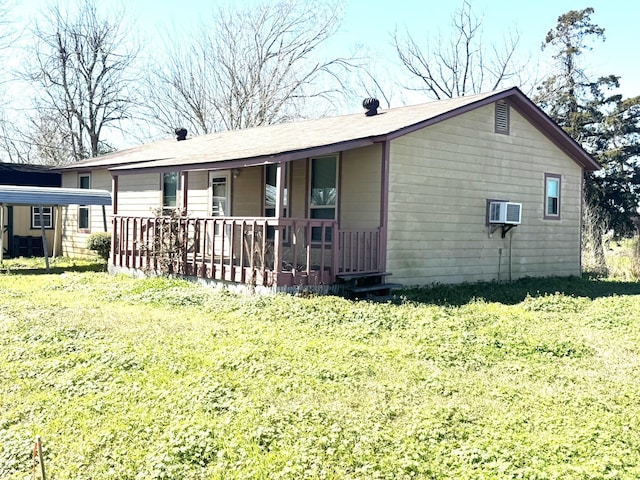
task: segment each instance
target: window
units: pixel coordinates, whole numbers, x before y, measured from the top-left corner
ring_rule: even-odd
[[[510,116],[509,105],[504,101],[499,101],[495,103],[495,133],[509,135],[510,131]]]
[[[166,215],[171,214],[172,210],[176,209],[177,205],[178,176],[178,172],[168,172],[162,174],[162,204],[163,214]]]
[[[337,201],[337,168],[338,164],[337,157],[332,156],[311,159],[311,165],[309,209],[309,217],[312,219],[336,219]],[[312,241],[321,241],[321,227],[314,227],[312,230]],[[331,241],[332,234],[331,229],[326,229],[325,241]]]
[[[276,217],[276,186],[277,164],[265,165],[265,169],[264,212],[264,217]],[[288,189],[289,165],[288,163],[284,165],[285,171],[283,209],[283,216],[287,218],[288,206]],[[274,227],[267,227],[267,238],[271,241],[274,237]],[[284,234],[287,239],[287,233],[285,230]]]
[[[78,230],[88,231],[90,228],[90,207],[86,205],[79,205],[78,208]],[[82,189],[91,189],[91,179],[90,174],[78,174],[78,187]]]
[[[42,216],[43,224],[45,229],[49,229],[53,228],[52,215],[52,207],[48,206],[46,207],[42,207]],[[39,207],[31,207],[31,229],[41,229],[40,218],[40,211]]]
[[[560,202],[561,182],[561,178],[559,175],[549,174],[545,174],[545,192],[544,219],[560,219]]]
[[[210,181],[212,194],[211,216],[229,216],[229,208],[228,204],[229,200],[228,189],[228,176],[212,176]]]

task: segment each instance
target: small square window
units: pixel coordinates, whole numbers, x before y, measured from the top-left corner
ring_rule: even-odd
[[[52,209],[51,205],[46,207],[42,207],[42,223],[45,229],[53,229],[52,213]],[[31,229],[41,229],[40,216],[40,207],[31,207]]]

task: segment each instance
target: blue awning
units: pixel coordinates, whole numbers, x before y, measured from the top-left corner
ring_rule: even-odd
[[[24,186],[0,185],[0,204],[15,205],[103,205],[111,205],[112,201],[110,192],[105,190],[91,189],[65,188]]]

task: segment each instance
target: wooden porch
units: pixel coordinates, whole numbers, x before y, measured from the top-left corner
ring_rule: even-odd
[[[113,266],[139,270],[150,273],[171,274],[266,287],[283,287],[313,285],[333,285],[340,274],[378,272],[381,264],[380,229],[364,230],[341,230],[335,220],[261,217],[139,217],[115,215],[113,222],[111,262]]]

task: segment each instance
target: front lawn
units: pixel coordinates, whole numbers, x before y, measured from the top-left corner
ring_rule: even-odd
[[[509,478],[563,479],[640,478],[640,286],[636,283],[601,282],[578,279],[538,280],[404,292],[405,298],[394,303],[354,302],[335,297],[241,296],[167,279],[133,279],[88,272],[45,275],[0,274],[0,479],[29,479],[33,439],[42,436],[48,479],[312,479]]]

